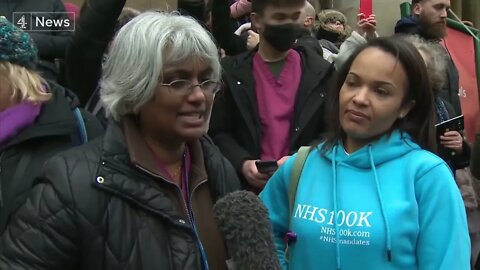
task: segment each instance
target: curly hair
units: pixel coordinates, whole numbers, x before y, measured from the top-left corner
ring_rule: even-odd
[[[422,56],[425,62],[430,80],[433,92],[435,96],[436,96],[446,83],[446,78],[445,76],[447,67],[445,59],[445,54],[443,49],[439,43],[427,41],[419,36],[415,35],[406,35],[401,37],[415,46]]]

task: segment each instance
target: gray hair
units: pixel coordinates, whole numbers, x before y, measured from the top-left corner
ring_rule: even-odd
[[[446,71],[447,67],[445,57],[445,52],[441,45],[437,43],[433,42],[427,41],[416,35],[406,35],[402,37],[407,41],[413,44],[422,55],[426,64],[428,73],[430,78],[431,84],[435,97],[445,84],[446,82]]]
[[[212,70],[212,80],[220,80],[221,70],[217,48],[209,33],[193,19],[175,14],[152,12],[147,12],[138,16],[121,28],[113,42],[110,52],[103,69],[103,75],[100,85],[100,96],[107,114],[117,121],[121,120],[123,116],[130,114],[136,114],[140,108],[153,97],[158,83],[163,81],[163,70],[165,65],[184,63],[193,57],[197,57],[206,63]]]

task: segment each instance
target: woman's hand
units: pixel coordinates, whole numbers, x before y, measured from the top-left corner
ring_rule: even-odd
[[[450,132],[446,132],[443,136],[440,136],[440,141],[441,145],[448,149],[455,151],[455,153],[461,155],[463,152],[463,136],[457,131],[448,131]]]
[[[371,39],[376,37],[376,26],[377,24],[374,13],[367,18],[363,13],[361,13],[357,15],[357,31],[360,35],[364,36],[368,39]]]

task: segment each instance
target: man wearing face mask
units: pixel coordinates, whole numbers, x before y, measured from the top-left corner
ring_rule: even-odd
[[[315,53],[318,53],[319,55],[323,55],[325,59],[324,50],[321,45],[318,41],[313,32],[315,21],[316,12],[315,9],[311,3],[307,1],[304,7],[300,16],[303,23],[299,29],[295,46],[299,47],[303,47],[307,50],[311,50]],[[257,46],[259,42],[257,33],[249,30],[248,34],[247,45],[248,49],[253,49]]]
[[[214,103],[209,133],[222,152],[234,166],[248,189],[258,191],[264,187],[272,172],[260,172],[255,164],[256,160],[275,161],[280,165],[301,146],[309,144],[320,136],[325,127],[323,119],[324,114],[323,109],[327,81],[332,71],[330,64],[323,59],[321,55],[313,52],[300,45],[295,43],[304,21],[301,15],[306,0],[252,0],[252,23],[258,31],[260,36],[259,46],[254,50],[223,60],[223,72],[224,91],[218,94]]]

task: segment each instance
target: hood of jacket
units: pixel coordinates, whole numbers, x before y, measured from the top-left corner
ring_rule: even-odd
[[[418,35],[423,38],[430,41],[438,41],[438,38],[432,36],[426,31],[424,29],[418,18],[415,16],[408,16],[401,19],[396,23],[395,30],[395,34],[407,34]]]
[[[62,136],[66,135],[69,136],[76,127],[76,120],[72,112],[72,111],[78,104],[78,100],[75,95],[68,90],[53,82],[49,82],[50,93],[52,94],[51,99],[44,103],[41,111],[34,124],[28,127],[18,134],[15,138],[11,140],[7,147],[11,146],[30,139],[49,136]]]
[[[389,135],[385,135],[377,141],[367,145],[351,154],[348,154],[340,141],[331,151],[329,151],[325,154],[326,158],[337,163],[341,163],[359,169],[372,169],[372,166],[377,167],[385,163],[405,155],[412,151],[420,149],[420,147],[412,140],[411,136],[404,132],[398,131],[394,131]]]
[[[402,17],[396,24],[394,30],[395,34],[420,34],[420,23],[416,17],[412,16]]]

